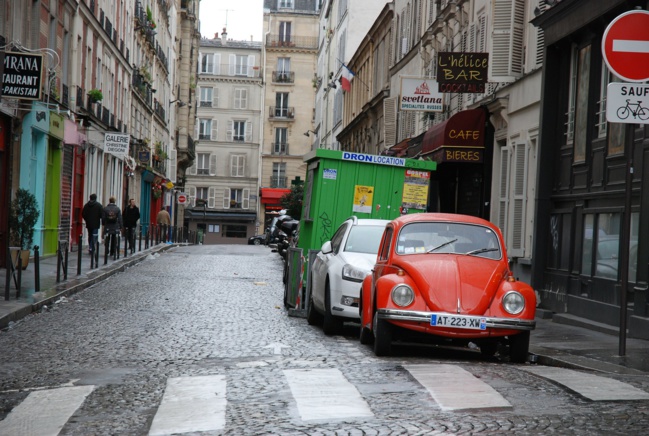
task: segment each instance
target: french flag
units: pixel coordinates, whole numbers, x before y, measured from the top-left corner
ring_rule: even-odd
[[[355,75],[347,66],[343,64],[342,75],[340,81],[343,90],[347,92],[351,92],[351,81]]]

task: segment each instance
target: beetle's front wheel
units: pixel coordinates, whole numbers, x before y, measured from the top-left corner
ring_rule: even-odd
[[[516,363],[525,363],[528,359],[529,345],[530,333],[528,330],[523,332],[509,336],[510,354],[510,361]]]
[[[378,318],[378,312],[376,312],[373,319],[374,341],[374,352],[376,356],[388,356],[391,354],[392,328],[391,324],[386,320]]]

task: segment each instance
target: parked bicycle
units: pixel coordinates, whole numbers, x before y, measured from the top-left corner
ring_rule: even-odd
[[[640,100],[636,103],[630,103],[630,99],[627,99],[625,106],[618,108],[617,113],[617,117],[620,119],[624,119],[628,118],[631,113],[634,119],[638,118],[641,120],[645,120],[649,119],[649,109],[641,106],[642,101]]]

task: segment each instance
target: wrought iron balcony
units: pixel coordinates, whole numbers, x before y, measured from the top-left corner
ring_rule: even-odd
[[[269,106],[269,119],[280,120],[290,120],[290,121],[294,120],[294,107],[285,107]]]
[[[292,48],[311,49],[315,50],[318,46],[318,37],[305,36],[283,35],[276,34],[274,35],[268,35],[266,42],[266,47],[271,48]]]
[[[277,143],[272,143],[272,155],[288,155],[288,143],[284,142],[278,142],[280,143],[275,142]]]
[[[272,74],[272,79],[273,83],[294,83],[294,80],[295,72],[279,71],[273,71]]]
[[[270,181],[270,187],[273,188],[287,188],[287,177],[285,176],[271,176]]]

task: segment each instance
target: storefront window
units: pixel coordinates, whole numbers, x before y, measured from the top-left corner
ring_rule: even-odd
[[[228,224],[230,225],[223,225],[224,233],[224,237],[235,238],[247,238],[246,230],[247,230],[245,225],[234,225]]]
[[[549,247],[548,254],[548,267],[555,269],[568,270],[570,261],[570,256],[571,218],[571,214],[555,214],[551,216],[550,227],[550,238],[548,238]]]

